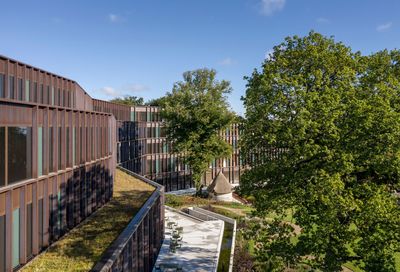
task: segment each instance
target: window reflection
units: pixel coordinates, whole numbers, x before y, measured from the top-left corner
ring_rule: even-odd
[[[8,185],[22,180],[28,179],[32,177],[32,127],[9,127],[8,130]]]
[[[5,129],[4,127],[0,127],[0,186],[4,186],[5,184]]]

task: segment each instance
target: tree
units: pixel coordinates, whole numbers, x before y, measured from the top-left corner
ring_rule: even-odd
[[[111,102],[119,104],[131,106],[144,105],[144,100],[142,97],[132,96],[126,95],[128,96],[126,96],[119,98],[115,98],[109,101]]]
[[[241,192],[254,195],[257,214],[261,216],[274,212],[278,216],[273,220],[264,220],[252,228],[252,237],[256,240],[258,260],[265,263],[272,259],[278,266],[275,270],[301,263],[326,271],[340,271],[343,264],[351,260],[367,271],[395,271],[394,253],[400,249],[400,209],[393,191],[399,188],[400,164],[400,51],[384,51],[368,56],[363,56],[344,45],[312,31],[307,37],[289,37],[281,44],[275,47],[269,59],[265,60],[260,71],[255,70],[248,80],[246,94],[243,99],[246,111],[246,120],[242,137],[242,152],[249,160],[250,170],[245,172],[241,180]],[[284,221],[285,216],[292,211],[295,225]],[[271,156],[271,149],[280,155]],[[301,230],[296,233],[293,227],[297,226]]]
[[[151,99],[146,102],[145,105],[150,106],[157,106],[161,107],[163,104],[163,100],[164,102],[165,97],[161,97],[159,98]]]
[[[183,74],[184,81],[175,83],[171,92],[167,94],[163,102],[163,106],[161,114],[166,124],[166,130],[167,138],[172,144],[173,152],[184,154],[185,163],[189,165],[192,172],[192,177],[198,193],[202,188],[201,180],[202,174],[204,173],[213,159],[228,156],[231,151],[229,144],[223,140],[219,133],[230,125],[233,119],[234,115],[229,109],[226,95],[231,92],[230,82],[224,80],[220,81],[216,81],[216,70],[200,69],[199,70],[189,71]]]

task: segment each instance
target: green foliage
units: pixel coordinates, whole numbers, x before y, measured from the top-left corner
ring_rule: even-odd
[[[165,97],[162,97],[158,98],[152,99],[146,102],[145,105],[152,106],[157,106],[162,107],[164,102]]]
[[[230,82],[226,81],[216,81],[216,70],[200,69],[199,70],[189,71],[183,74],[184,81],[175,83],[172,92],[167,94],[164,100],[164,106],[161,114],[165,121],[167,137],[173,144],[173,152],[184,154],[185,161],[190,167],[192,172],[192,176],[198,192],[201,188],[201,178],[212,159],[228,156],[231,151],[229,144],[222,139],[219,134],[222,130],[227,128],[233,120],[234,114],[230,111],[226,96],[231,92]]]
[[[132,96],[128,96],[130,95],[119,98],[116,98],[109,101],[111,102],[119,104],[131,106],[144,105],[144,100],[142,97]]]
[[[165,197],[165,204],[171,207],[176,208],[183,206],[185,202],[184,203],[184,198],[182,197],[170,194],[166,194]]]
[[[357,262],[365,271],[395,271],[393,254],[400,249],[400,210],[393,192],[399,188],[400,158],[400,51],[384,51],[368,56],[362,56],[344,45],[312,31],[308,36],[301,38],[296,36],[286,38],[283,43],[275,47],[270,59],[265,60],[260,71],[255,70],[248,81],[244,103],[246,110],[246,121],[242,138],[242,153],[249,158],[256,151],[264,151],[271,147],[281,152],[278,157],[269,157],[266,152],[258,152],[259,160],[249,162],[252,170],[246,171],[241,181],[241,193],[254,195],[254,203],[260,216],[275,211],[282,219],[289,208],[294,210],[293,218],[301,228],[297,243],[290,243],[290,225],[281,224],[276,220],[258,225],[253,234],[260,246],[257,256],[264,263],[272,262],[280,265],[272,269],[279,270],[286,266],[295,266],[299,263],[307,263],[310,267],[327,271],[340,271],[343,264],[349,261]]]

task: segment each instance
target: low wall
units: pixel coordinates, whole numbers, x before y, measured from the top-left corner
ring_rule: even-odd
[[[126,169],[119,167],[119,169],[144,182],[148,183],[156,188],[155,190],[124,230],[105,252],[100,261],[96,264],[92,270],[97,272],[142,271],[152,271],[154,265],[164,237],[164,187],[154,182]]]

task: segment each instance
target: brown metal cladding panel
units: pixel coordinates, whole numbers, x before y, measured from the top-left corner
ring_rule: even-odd
[[[20,239],[19,243],[20,241],[19,256],[20,254],[19,262],[22,264],[26,263],[26,220],[27,222],[26,213],[27,215],[26,209],[25,192],[25,188],[21,186],[20,191],[20,225],[19,229],[20,233],[19,232]]]
[[[20,190],[19,188],[12,190],[12,210],[13,210],[20,207]]]
[[[26,204],[28,204],[32,203],[32,184],[30,184],[26,186],[26,191],[25,189],[26,195]]]
[[[23,78],[24,74],[24,71],[23,70],[24,66],[19,64],[17,64],[17,77],[19,78]]]
[[[38,116],[38,108],[34,108],[32,111],[33,113],[31,117],[32,119],[32,166],[32,177],[37,177],[38,171],[38,160],[37,162],[38,154],[38,144],[37,146],[38,140],[38,130],[37,126]]]
[[[44,180],[42,180],[38,182],[38,199],[42,199],[44,196]]]
[[[16,106],[0,104],[0,123],[1,125],[16,126],[32,126],[32,108],[24,107],[16,107]]]
[[[49,233],[48,228],[49,230],[49,192],[48,192],[50,182],[51,183],[48,179],[47,179],[43,181],[44,188],[43,207],[43,232],[44,230],[43,245],[41,246],[46,246],[48,245]]]
[[[6,211],[6,193],[1,193],[0,196],[0,216],[1,216],[5,215]]]
[[[6,69],[7,61],[8,60],[0,58],[0,73],[6,74],[4,73],[6,73]]]
[[[38,212],[38,188],[37,183],[34,183],[32,189],[33,200],[32,203],[32,229],[33,233],[32,240],[32,252],[35,256],[39,253],[38,236],[39,231],[38,230],[38,217],[39,219]]]
[[[43,127],[44,122],[43,121],[43,117],[44,119],[43,114],[44,116],[43,109],[39,109],[38,112],[38,125],[39,127]]]

